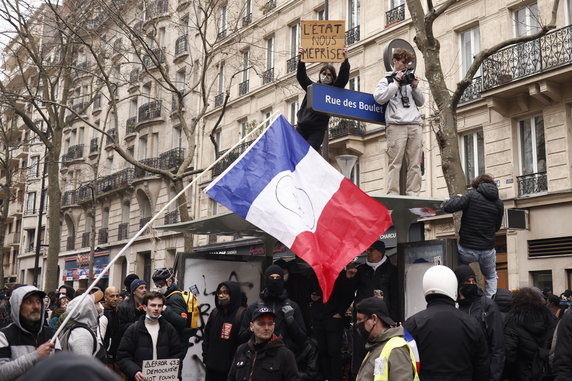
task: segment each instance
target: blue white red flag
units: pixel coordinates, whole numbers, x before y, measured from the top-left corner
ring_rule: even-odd
[[[415,357],[416,368],[418,374],[420,371],[420,357],[418,349],[416,342],[410,333],[404,328],[404,337],[412,351]]]
[[[250,147],[204,190],[210,197],[274,237],[313,267],[322,289],[324,302],[328,300],[338,274],[352,259],[364,251],[392,225],[391,218],[386,207],[367,195],[323,159],[294,129],[284,117],[280,115]]]

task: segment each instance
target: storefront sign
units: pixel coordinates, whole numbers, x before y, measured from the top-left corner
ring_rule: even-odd
[[[305,54],[302,55],[301,60],[304,62],[341,62],[345,60],[343,53],[345,46],[345,20],[303,20],[301,23],[301,47],[305,49]]]
[[[62,281],[71,281],[83,279],[92,279],[101,273],[109,261],[109,251],[99,252],[94,254],[94,276],[90,277],[89,270],[89,253],[84,253],[66,257],[65,260],[65,265],[62,276]],[[102,278],[108,278],[110,274],[106,273]]]

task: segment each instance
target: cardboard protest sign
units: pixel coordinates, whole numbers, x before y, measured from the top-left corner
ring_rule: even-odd
[[[144,377],[146,377],[147,381],[165,381],[172,380],[174,381],[178,379],[179,363],[180,359],[161,359],[159,360],[144,360],[142,363],[142,372]]]
[[[301,47],[305,49],[305,54],[302,55],[301,60],[304,62],[344,62],[343,50],[345,46],[345,20],[303,20],[301,23]]]

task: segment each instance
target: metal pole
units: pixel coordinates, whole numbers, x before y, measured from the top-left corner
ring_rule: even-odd
[[[33,285],[38,287],[38,279],[40,270],[39,267],[40,252],[41,246],[41,230],[43,217],[43,213],[45,201],[44,192],[45,183],[45,179],[47,175],[47,156],[44,156],[44,164],[42,173],[39,208],[38,213],[38,220],[36,232],[34,273],[33,280]]]

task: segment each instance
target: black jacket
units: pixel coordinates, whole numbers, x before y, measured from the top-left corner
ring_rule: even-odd
[[[120,326],[119,315],[118,309],[105,309],[104,314],[107,318],[108,322],[107,327],[103,341],[103,345],[106,349],[108,361],[114,364],[116,356],[117,349],[121,340],[122,335],[123,331],[120,330]]]
[[[163,313],[163,317],[176,329],[179,334],[183,347],[189,347],[189,338],[193,336],[198,329],[188,328],[188,321],[191,317],[187,317],[188,306],[183,296],[179,291],[180,291],[174,282],[165,295],[166,301],[165,306],[167,307]]]
[[[352,282],[346,278],[346,272],[342,271],[338,276],[336,280],[330,297],[326,303],[323,303],[323,299],[311,303],[310,311],[313,326],[318,325],[323,328],[323,324],[333,317],[333,315],[338,314],[343,318],[353,298],[352,289],[351,291]],[[314,291],[320,295],[322,295],[320,286],[316,283],[314,286]]]
[[[241,305],[241,291],[238,283],[230,281],[219,283],[215,297],[215,304],[216,308],[211,312],[203,332],[202,355],[207,371],[211,370],[220,373],[228,373],[230,368],[235,351],[240,343],[238,340],[238,333],[240,329],[241,320],[244,309]],[[218,291],[223,284],[230,290],[230,305],[224,310],[220,305],[217,297]]]
[[[328,127],[328,123],[331,116],[314,112],[307,109],[307,95],[305,95],[300,108],[297,114],[298,129],[303,130],[326,130]],[[332,86],[340,88],[344,88],[349,79],[350,65],[347,58],[340,66],[339,75],[335,79]],[[307,76],[305,63],[300,60],[299,59],[297,69],[297,79],[301,87],[307,92],[307,87],[315,83]]]
[[[130,326],[124,334],[121,340],[117,353],[117,361],[122,371],[132,380],[137,372],[142,370],[142,364],[143,360],[149,360],[153,359],[153,346],[151,336],[145,326],[144,317],[139,320]],[[163,318],[159,318],[159,323],[160,327],[157,342],[157,359],[169,359],[178,358],[182,361],[185,353],[182,349],[179,337],[174,327]],[[182,370],[180,365],[179,370]]]
[[[489,362],[487,345],[485,337],[479,323],[471,316],[455,308],[454,301],[447,297],[439,295],[432,295],[428,300],[427,309],[419,312],[406,320],[404,327],[413,337],[417,344],[421,361],[420,378],[424,381],[489,381]]]
[[[145,312],[142,307],[138,308],[135,303],[133,295],[131,295],[120,303],[118,307],[118,316],[120,327],[121,332],[125,332],[130,325],[137,321],[140,317],[145,315]]]
[[[476,190],[472,189],[463,196],[456,196],[447,201],[443,205],[443,210],[448,213],[463,211],[459,236],[460,236],[459,243],[463,247],[476,250],[489,250],[495,248],[496,239],[495,234],[500,228],[504,211],[504,204],[499,198],[498,190],[495,184],[487,183],[481,183]]]
[[[382,291],[384,296],[384,300],[389,309],[390,316],[395,320],[399,322],[401,313],[398,292],[398,275],[397,268],[390,261],[388,257],[387,260],[375,270],[365,263],[358,266],[356,275],[350,279],[353,291],[357,291],[355,302],[357,303],[366,298],[374,296],[374,290],[378,289]]]
[[[269,308],[276,314],[275,323],[275,334],[280,336],[286,346],[296,354],[300,351],[305,348],[307,337],[302,313],[298,305],[287,297],[287,293],[284,289],[281,294],[277,296],[269,292],[267,288],[260,293],[260,300],[251,304],[247,309],[243,315],[241,326],[239,333],[239,341],[242,343],[248,341],[251,336],[251,332],[249,328],[253,312],[258,308],[263,305]],[[286,305],[290,305],[294,310],[294,320],[290,325],[286,321],[281,308]]]
[[[567,381],[572,380],[572,311],[566,312],[558,324],[556,342],[553,365],[553,374],[555,378],[555,381]]]
[[[540,380],[542,375],[542,370],[537,367],[538,361],[547,361],[549,352],[550,344],[556,324],[556,318],[545,306],[531,307],[524,306],[518,309],[513,309],[509,315],[506,323],[505,330],[506,367],[510,381],[532,381]]]
[[[228,381],[299,381],[300,378],[293,353],[285,347],[282,341],[275,337],[264,345],[257,345],[255,348],[254,338],[239,346],[234,357],[231,368],[228,375]]]
[[[504,323],[503,318],[496,305],[492,300],[484,296],[479,288],[479,295],[475,298],[470,300],[466,299],[459,300],[459,309],[474,317],[480,324],[485,335],[489,351],[490,365],[490,381],[500,381],[503,373],[505,358],[504,335]]]

